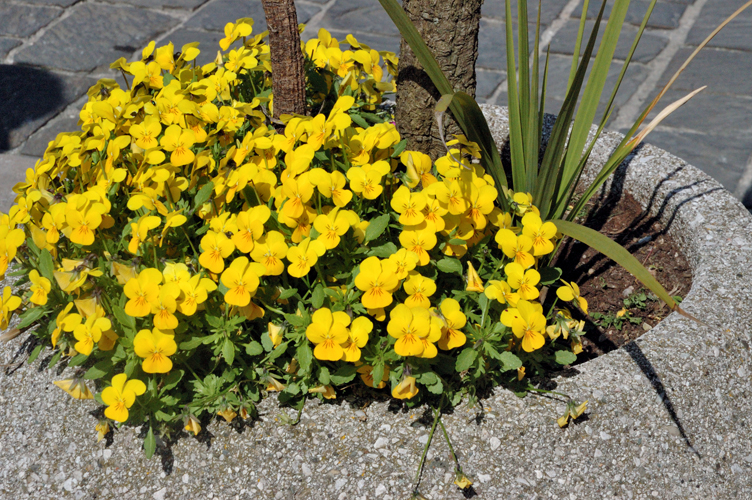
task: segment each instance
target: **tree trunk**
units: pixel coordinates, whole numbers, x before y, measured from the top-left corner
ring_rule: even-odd
[[[269,33],[269,40],[273,85],[273,112],[274,118],[279,118],[283,114],[306,114],[304,59],[302,52],[295,5],[293,0],[261,0],[264,10]]]
[[[482,0],[403,0],[403,7],[430,49],[456,91],[463,91],[474,97],[476,85],[475,65],[478,55],[478,37]],[[401,42],[397,90],[396,122],[400,133],[408,141],[407,148],[427,153],[434,159],[445,154],[446,150],[440,140],[437,126],[433,115],[436,102],[441,97],[404,39]],[[445,119],[447,133],[459,133],[459,128],[453,120]]]

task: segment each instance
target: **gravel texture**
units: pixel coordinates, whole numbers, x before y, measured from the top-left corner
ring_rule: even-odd
[[[663,221],[690,261],[694,275],[693,286],[682,307],[711,326],[706,328],[674,313],[632,344],[577,367],[577,374],[556,380],[558,390],[589,401],[586,417],[562,430],[555,423],[565,404],[555,399],[533,396],[520,399],[500,389],[474,409],[460,407],[443,418],[466,473],[473,479],[477,498],[645,499],[655,497],[691,499],[752,499],[751,385],[752,301],[752,218],[739,202],[706,175],[666,152],[646,145],[619,174],[609,189],[628,189],[642,205]],[[215,420],[198,439],[184,435],[150,461],[144,460],[138,428],[126,427],[115,433],[114,442],[96,444],[94,402],[77,402],[49,383],[66,375],[43,370],[38,362],[1,375],[0,398],[5,413],[0,424],[0,496],[7,498],[129,498],[402,499],[409,498],[418,461],[429,429],[422,417],[425,409],[406,411],[388,402],[375,402],[361,411],[345,402],[324,405],[309,400],[297,427],[280,424],[280,415],[293,410],[279,408],[272,397],[260,404],[261,419],[241,431]],[[430,451],[420,490],[429,499],[461,499],[463,495],[453,484],[453,468],[446,444],[438,434]],[[485,107],[499,142],[506,131],[506,109]],[[619,135],[607,133],[591,156],[597,165],[617,143]],[[1,364],[21,360],[22,337],[3,346]]]

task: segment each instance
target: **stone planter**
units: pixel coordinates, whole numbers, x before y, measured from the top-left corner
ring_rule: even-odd
[[[744,207],[711,178],[665,151],[645,145],[631,161],[613,188],[627,190],[654,216],[658,216],[688,258],[693,270],[693,285],[682,306],[711,326],[705,328],[674,313],[632,344],[577,367],[578,375],[557,380],[558,390],[589,401],[587,417],[563,430],[555,422],[565,405],[559,400],[531,395],[522,400],[501,389],[475,409],[461,407],[443,418],[466,473],[474,480],[478,498],[733,498],[752,498],[752,388],[751,382],[752,302],[752,219]],[[216,420],[198,440],[184,435],[150,461],[144,459],[137,428],[125,428],[115,433],[113,445],[95,442],[93,403],[75,401],[49,383],[66,376],[39,370],[39,362],[2,376],[0,398],[5,414],[0,425],[0,491],[15,498],[110,498],[127,496],[149,499],[188,498],[405,499],[410,497],[414,475],[428,430],[422,418],[425,409],[394,411],[388,401],[375,402],[361,410],[341,400],[332,405],[309,401],[297,426],[282,425],[277,415],[294,411],[280,408],[269,398],[260,405],[261,419],[241,432]],[[419,490],[429,499],[463,499],[453,483],[453,464],[441,434],[436,435]],[[486,107],[497,142],[503,139],[506,128],[505,109]],[[597,165],[618,142],[619,135],[606,133],[593,152],[592,163]],[[12,363],[22,343],[20,338],[3,347],[1,363]]]

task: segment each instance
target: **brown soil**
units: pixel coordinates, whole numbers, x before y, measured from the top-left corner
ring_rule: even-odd
[[[578,364],[620,347],[644,334],[670,313],[669,308],[623,268],[601,254],[583,244],[571,242],[559,254],[556,265],[563,270],[563,278],[578,283],[582,295],[588,302],[589,316],[577,318],[586,320],[586,334],[583,340],[583,352],[578,357]],[[588,218],[582,218],[577,221],[601,232],[625,247],[649,270],[671,295],[683,298],[690,289],[692,276],[687,260],[656,219],[645,214],[632,196],[626,193],[619,199],[612,198],[589,204]],[[624,309],[627,311],[619,318],[615,315]]]

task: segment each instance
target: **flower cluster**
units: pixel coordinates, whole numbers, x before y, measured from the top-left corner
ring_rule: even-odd
[[[34,333],[54,350],[52,361],[80,367],[78,377],[59,385],[76,398],[92,397],[84,380],[99,380],[97,398],[111,422],[149,422],[147,452],[156,432],[166,433],[178,422],[193,434],[200,432],[199,416],[208,412],[229,419],[250,417],[262,392],[277,391],[284,402],[311,394],[328,399],[359,375],[366,387],[389,387],[394,398],[418,400],[419,385],[456,403],[482,385],[516,381],[518,373],[542,371],[547,364],[574,362],[579,337],[570,312],[539,302],[540,288],[556,284],[561,273],[547,264],[560,238],[554,223],[542,221],[530,195],[498,187],[477,163],[478,147],[461,136],[448,143],[449,152],[435,161],[423,153],[406,150],[381,95],[393,90],[396,56],[374,50],[350,36],[341,43],[324,30],[301,47],[306,56],[309,116],[282,116],[283,125],[272,124],[271,66],[264,33],[254,35],[251,20],[228,23],[216,62],[198,66],[196,45],[146,47],[139,62],[117,61],[111,66],[123,73],[125,89],[113,80],[99,80],[80,113],[80,132],[59,134],[24,182],[15,186],[15,206],[0,218],[0,276],[14,259],[30,285],[21,297],[5,288],[0,305],[0,327],[6,328],[13,313],[23,305],[19,328],[40,324]],[[575,284],[565,283],[557,298],[588,308]],[[513,211],[502,212],[495,201],[506,196]],[[110,428],[106,419],[96,426],[100,436]]]

